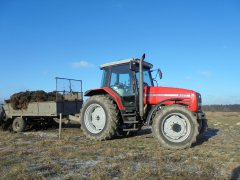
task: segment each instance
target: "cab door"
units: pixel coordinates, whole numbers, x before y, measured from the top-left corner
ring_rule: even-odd
[[[129,64],[124,64],[126,65],[122,65],[114,66],[112,67],[110,72],[111,72],[110,76],[109,87],[117,93],[121,98],[122,102],[125,107],[135,107],[135,93],[133,85],[134,79],[133,73],[129,68]]]

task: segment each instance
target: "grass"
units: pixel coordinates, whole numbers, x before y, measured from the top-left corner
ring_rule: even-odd
[[[211,179],[215,178],[222,179],[229,179],[231,176],[239,178],[240,170],[240,140],[240,125],[236,125],[240,122],[240,113],[233,113],[207,112],[209,128],[205,136],[203,142],[189,149],[174,151],[165,149],[159,146],[158,142],[153,137],[149,130],[144,130],[138,135],[134,137],[122,138],[100,142],[91,141],[86,139],[79,128],[65,128],[62,132],[62,139],[58,141],[58,130],[54,129],[45,131],[40,131],[21,133],[17,134],[6,131],[0,131],[0,179],[10,179],[14,178],[21,179],[30,179],[34,178],[39,179],[53,179],[57,178],[66,179],[157,179],[161,178],[168,179]]]

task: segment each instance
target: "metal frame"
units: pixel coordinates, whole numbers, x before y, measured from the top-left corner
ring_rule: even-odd
[[[58,99],[58,92],[62,92],[63,93],[67,92],[71,93],[76,92],[81,93],[83,97],[82,86],[82,80],[72,79],[69,78],[55,77],[56,81],[56,102]],[[58,90],[58,80],[65,80],[69,81],[69,88],[70,90],[68,91],[64,91],[66,90],[62,91]],[[72,91],[71,89],[72,83],[71,84],[72,81],[79,82],[80,82],[80,91]]]

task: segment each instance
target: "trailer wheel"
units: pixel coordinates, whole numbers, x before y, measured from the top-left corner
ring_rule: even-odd
[[[8,119],[4,110],[3,109],[0,115],[0,122],[3,123],[7,121],[7,119]]]
[[[192,144],[196,142],[199,132],[198,127],[199,125],[196,118],[191,111],[187,110],[185,107],[178,105],[170,105],[165,107],[161,110],[157,112],[153,119],[153,123],[152,128],[154,136],[159,140],[161,146],[162,146],[169,149],[183,149],[191,147]]]
[[[113,138],[116,134],[119,121],[118,110],[117,106],[116,105],[111,99],[106,96],[102,95],[97,95],[91,97],[85,102],[81,111],[81,128],[86,137],[90,139],[97,140],[105,140]]]
[[[4,110],[2,110],[0,120],[0,126],[2,130],[7,130],[10,129],[8,130],[12,129],[10,127],[12,123],[11,119],[8,119]]]
[[[17,117],[13,120],[12,127],[13,131],[16,132],[23,132],[24,131],[26,126],[26,122],[23,118],[19,117]]]

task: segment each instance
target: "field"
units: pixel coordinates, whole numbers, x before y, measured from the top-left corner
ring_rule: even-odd
[[[235,179],[240,178],[240,113],[214,112],[207,112],[209,128],[204,137],[203,141],[189,149],[175,151],[163,149],[153,137],[149,128],[146,128],[133,137],[124,138],[124,137],[108,141],[98,142],[91,141],[86,139],[79,128],[73,125],[62,130],[62,139],[58,140],[58,129],[31,131],[17,134],[7,131],[0,131],[0,169],[1,179],[30,179],[34,178],[43,179],[137,179],[157,179],[161,178],[166,179]]]

